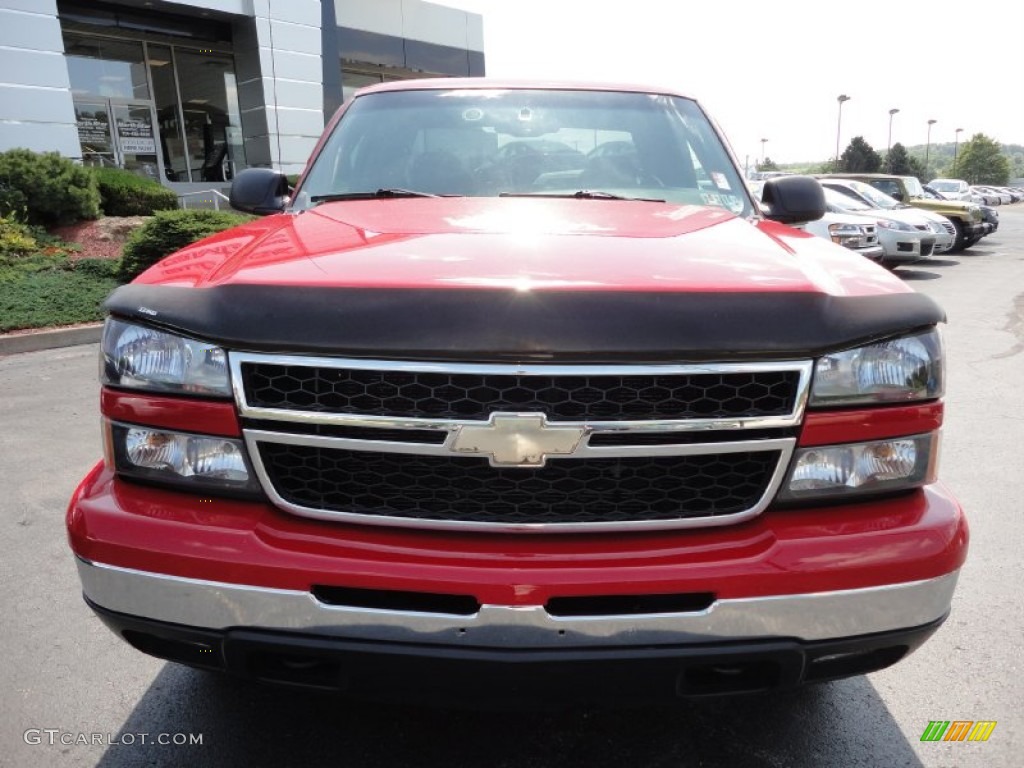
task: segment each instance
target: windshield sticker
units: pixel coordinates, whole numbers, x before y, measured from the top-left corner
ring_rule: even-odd
[[[705,205],[721,207],[737,213],[744,209],[744,204],[741,198],[737,195],[706,192],[701,192],[700,196]]]
[[[731,188],[726,176],[720,172],[712,172],[711,175],[712,180],[719,189],[729,191]]]
[[[741,213],[744,209],[745,206],[743,201],[738,195],[723,195],[722,197],[725,202],[726,207],[731,211],[735,213]]]

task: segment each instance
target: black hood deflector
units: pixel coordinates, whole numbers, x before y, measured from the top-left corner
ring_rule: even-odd
[[[236,350],[375,358],[479,361],[518,360],[678,362],[735,359],[791,359],[806,358],[943,322],[946,315],[930,297],[914,292],[850,297],[804,292],[720,293],[577,291],[513,291],[478,289],[385,289],[277,286],[241,284],[199,288],[131,284],[116,289],[104,305],[114,315],[165,328]]]

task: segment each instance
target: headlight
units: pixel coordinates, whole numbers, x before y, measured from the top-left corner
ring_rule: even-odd
[[[816,363],[809,404],[813,406],[828,406],[925,400],[941,397],[944,389],[944,359],[940,334],[937,327],[927,331],[823,356]]]
[[[917,231],[914,227],[904,222],[886,219],[878,219],[877,221],[878,225],[884,229],[893,230],[893,231],[912,232]]]
[[[859,226],[851,224],[832,223],[828,228],[831,240],[835,243],[844,245],[851,244],[858,240],[862,237],[863,233]]]
[[[195,490],[205,489],[227,491],[256,492],[258,488],[251,475],[241,441],[229,438],[198,435],[113,423],[109,423],[109,429],[115,469],[121,475],[160,482],[191,486]]]
[[[856,444],[815,447],[798,450],[794,457],[789,475],[778,498],[785,501],[885,492],[908,489],[934,482],[936,473],[938,433]]]
[[[136,325],[109,317],[105,326],[102,343],[102,366],[101,377],[104,383],[116,386],[165,393],[228,396],[231,392],[227,358],[223,349],[209,344],[140,325]]]

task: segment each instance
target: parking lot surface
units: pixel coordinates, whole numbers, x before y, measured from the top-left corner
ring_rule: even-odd
[[[100,454],[95,345],[0,357],[0,577],[5,588],[0,592],[0,686],[0,766],[303,766],[388,767],[695,766],[1009,766],[1022,764],[1024,683],[1019,656],[1024,627],[1020,558],[1024,548],[1024,521],[1019,502],[1024,493],[1024,280],[1024,205],[1004,206],[1000,230],[962,254],[938,257],[898,271],[910,286],[937,299],[947,309],[948,392],[941,475],[966,507],[972,527],[971,551],[948,622],[919,652],[890,669],[868,676],[773,695],[685,702],[674,708],[516,713],[438,710],[353,702],[331,696],[241,683],[143,656],[115,638],[84,605],[63,528],[64,509],[74,485]],[[986,720],[998,723],[985,743],[920,742],[925,727],[933,720]]]

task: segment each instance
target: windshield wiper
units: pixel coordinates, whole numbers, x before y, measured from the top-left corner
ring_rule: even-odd
[[[526,197],[559,198],[588,199],[626,201],[638,201],[664,203],[664,199],[623,196],[601,191],[581,190],[572,193],[540,192],[505,192],[499,193],[499,197]]]
[[[371,191],[336,193],[331,193],[311,196],[310,201],[314,203],[355,200],[405,198],[432,198],[452,195],[439,195],[431,193],[400,188],[380,188],[375,191]]]

